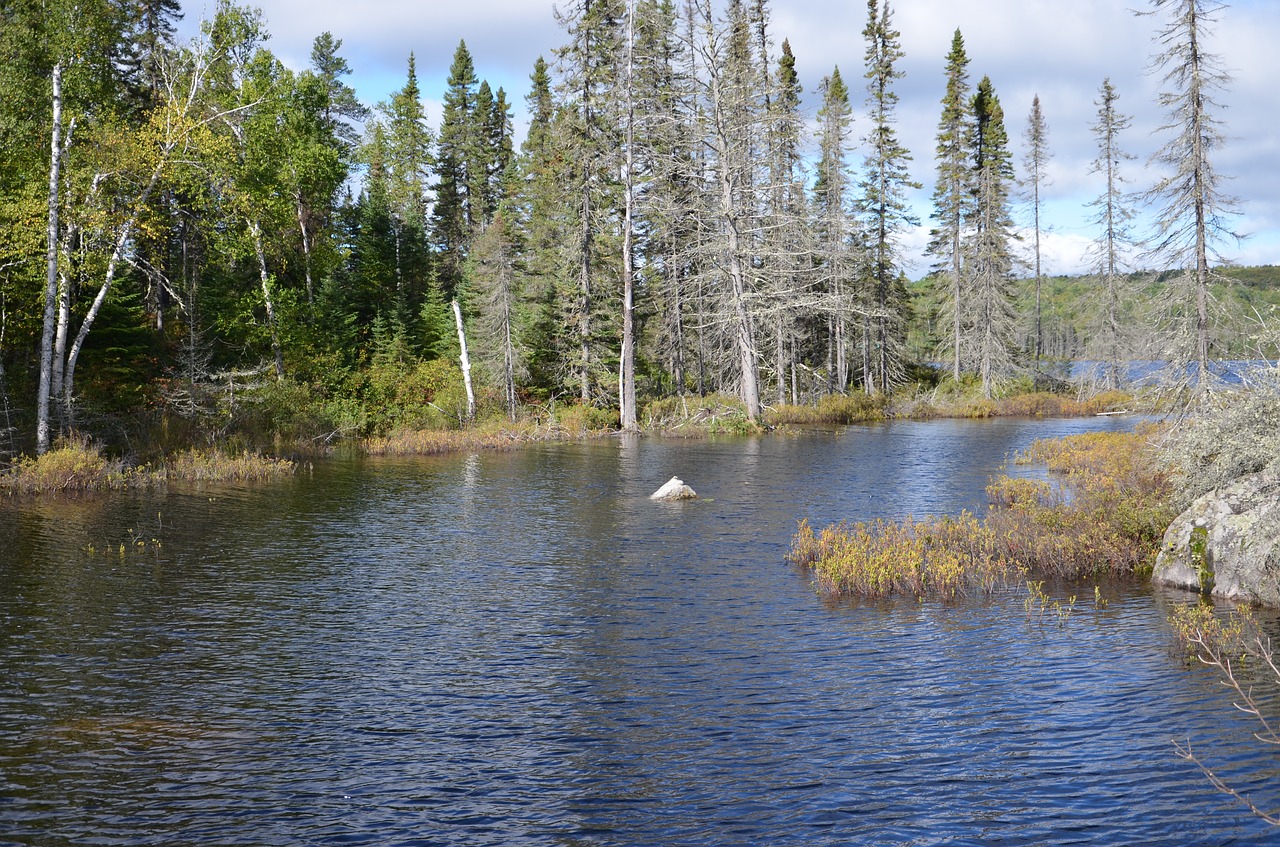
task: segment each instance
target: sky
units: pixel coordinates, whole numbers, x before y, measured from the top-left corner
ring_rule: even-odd
[[[1042,263],[1045,274],[1076,273],[1087,270],[1087,250],[1098,234],[1087,205],[1103,193],[1101,177],[1089,171],[1098,149],[1092,132],[1102,80],[1109,77],[1119,96],[1118,109],[1133,120],[1120,145],[1136,157],[1122,171],[1132,191],[1147,189],[1160,174],[1147,159],[1169,136],[1158,131],[1168,118],[1157,105],[1161,74],[1152,71],[1153,37],[1164,17],[1134,14],[1152,9],[1150,0],[890,0],[904,55],[898,66],[906,76],[897,82],[899,138],[913,154],[912,177],[925,186],[909,198],[923,225],[903,238],[909,275],[916,279],[929,269],[922,250],[927,237],[934,174],[933,151],[944,85],[943,68],[955,29],[963,31],[972,85],[989,75],[1001,102],[1018,173],[1023,174],[1024,135],[1033,97],[1039,95],[1048,130],[1049,184],[1041,188]],[[547,0],[257,0],[272,38],[266,45],[290,68],[305,69],[314,37],[327,30],[344,43],[340,51],[354,71],[348,81],[367,105],[383,101],[404,84],[408,57],[413,51],[429,121],[436,127],[449,65],[460,40],[465,40],[480,78],[505,89],[514,108],[517,137],[523,136],[530,73],[538,56],[548,59],[566,39]],[[1229,225],[1247,238],[1217,244],[1225,259],[1241,265],[1280,265],[1280,0],[1235,0],[1218,14],[1208,46],[1234,78],[1219,98],[1227,142],[1213,160],[1239,210]],[[817,109],[817,85],[837,65],[851,90],[855,139],[867,133],[862,75],[867,8],[864,0],[771,0],[769,5],[775,57],[784,38],[790,41],[810,118]],[[179,35],[191,36],[215,7],[213,0],[186,0]],[[1030,226],[1031,205],[1015,201],[1013,212],[1020,226]],[[853,162],[862,163],[861,148],[853,150]]]

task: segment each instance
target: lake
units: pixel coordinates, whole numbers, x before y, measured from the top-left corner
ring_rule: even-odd
[[[797,522],[949,513],[983,507],[986,478],[1032,438],[1131,426],[1124,418],[907,422],[713,440],[619,439],[430,458],[328,460],[283,483],[0,504],[0,843],[20,845],[419,845],[1276,844],[1280,838],[1174,754],[1173,739],[1189,740],[1265,808],[1280,808],[1280,755],[1259,745],[1210,672],[1182,661],[1165,620],[1169,606],[1189,597],[1132,583],[1102,583],[1107,608],[1094,609],[1092,584],[1051,590],[1082,595],[1066,627],[1027,623],[1021,589],[960,602],[829,602],[784,557]],[[646,496],[677,474],[704,498],[686,503],[651,503]]]

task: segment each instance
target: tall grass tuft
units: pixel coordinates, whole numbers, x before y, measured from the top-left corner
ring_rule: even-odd
[[[819,589],[828,594],[838,596],[882,597],[897,594],[919,597],[932,596],[950,599],[976,592],[989,592],[1021,575],[1015,567],[998,556],[990,529],[967,511],[957,518],[893,521],[880,520],[830,526],[815,534],[806,520],[801,521],[788,558],[795,563],[812,569]]]
[[[238,455],[232,455],[219,451],[203,451],[191,450],[168,458],[161,467],[149,472],[152,477],[169,481],[207,482],[260,481],[292,475],[295,471],[295,463],[290,460],[246,452]]]
[[[21,459],[0,477],[0,490],[10,494],[27,495],[112,490],[143,487],[177,481],[216,482],[264,480],[290,475],[296,470],[292,461],[250,453],[232,455],[217,451],[208,452],[192,450],[172,457],[159,466],[127,467],[122,459],[105,457],[98,446],[81,439],[61,444],[39,457]]]
[[[28,494],[70,492],[124,488],[129,484],[131,475],[120,460],[113,460],[103,456],[99,448],[82,439],[74,439],[59,444],[37,458],[24,457],[0,477],[0,488],[11,494]]]

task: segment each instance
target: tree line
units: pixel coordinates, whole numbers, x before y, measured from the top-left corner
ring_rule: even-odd
[[[31,429],[38,453],[58,434],[93,426],[116,412],[145,410],[210,426],[248,385],[296,385],[339,426],[369,431],[393,425],[377,408],[407,386],[447,418],[475,416],[476,393],[514,419],[526,405],[566,401],[617,409],[623,429],[638,427],[638,400],[686,394],[734,393],[754,422],[767,404],[801,403],[829,393],[885,393],[910,380],[917,363],[907,340],[913,321],[902,241],[919,222],[908,205],[914,155],[898,139],[895,114],[902,51],[889,0],[868,0],[859,86],[834,69],[819,81],[817,122],[806,116],[790,43],[775,44],[766,0],[572,0],[557,11],[564,43],[531,69],[527,136],[516,148],[508,93],[480,79],[464,41],[453,54],[439,127],[428,126],[412,53],[402,89],[370,108],[356,98],[338,38],[317,36],[306,70],[290,70],[265,46],[269,37],[258,10],[225,0],[191,43],[176,40],[177,0],[10,0],[0,7],[0,232],[0,393],[11,442]],[[1038,96],[1027,120],[1023,176],[1017,177],[1003,108],[989,76],[971,87],[963,35],[957,29],[947,56],[934,162],[930,284],[937,302],[930,358],[978,378],[984,391],[1043,356],[1038,216],[1050,147]],[[1158,319],[1204,369],[1213,343],[1209,266],[1233,209],[1210,160],[1222,138],[1211,96],[1228,78],[1197,44],[1221,7],[1206,0],[1152,0],[1172,140],[1157,156],[1169,175],[1140,200],[1158,211],[1153,254],[1187,284]],[[1123,132],[1129,127],[1110,81],[1102,82],[1094,130],[1104,190],[1095,203],[1097,312],[1088,350],[1115,379],[1135,349],[1128,279],[1135,197],[1125,186]],[[1021,191],[1035,213],[1035,312],[1026,315],[1014,293],[1018,265],[1013,206]],[[445,390],[465,378],[467,403],[443,409]]]

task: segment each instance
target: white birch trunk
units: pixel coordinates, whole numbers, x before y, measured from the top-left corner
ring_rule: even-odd
[[[36,453],[40,456],[48,451],[50,444],[50,427],[49,416],[52,374],[53,347],[58,289],[58,223],[62,114],[62,64],[58,61],[52,69],[52,126],[50,171],[48,193],[48,232],[47,269],[37,401]]]
[[[460,363],[463,375],[465,388],[467,396],[467,412],[466,416],[468,421],[474,420],[475,414],[475,401],[471,377],[471,369],[463,321],[460,306],[456,298],[451,303],[455,319],[460,347]]]

